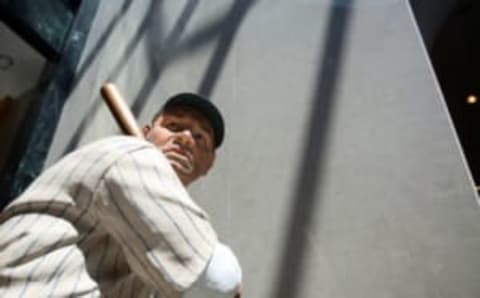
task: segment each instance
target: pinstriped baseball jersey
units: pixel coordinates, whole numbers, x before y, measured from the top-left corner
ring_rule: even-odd
[[[96,142],[70,154],[45,172],[18,198],[4,210],[0,217],[0,297],[177,297],[195,281],[203,271],[213,252],[217,239],[206,214],[190,197],[166,159],[152,144],[136,138],[119,136]]]

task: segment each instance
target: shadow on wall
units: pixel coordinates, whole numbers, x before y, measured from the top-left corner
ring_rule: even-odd
[[[128,44],[120,60],[113,68],[106,81],[114,81],[122,71],[138,44],[144,39],[146,44],[146,54],[150,61],[147,78],[142,85],[132,104],[132,111],[136,117],[140,114],[165,68],[184,56],[191,55],[193,51],[197,50],[214,42],[218,43],[206,72],[201,82],[198,92],[208,98],[212,93],[234,39],[236,33],[248,11],[257,0],[234,1],[225,13],[204,27],[199,29],[181,40],[180,39],[184,33],[185,28],[195,11],[200,0],[189,0],[186,4],[171,33],[163,39],[161,20],[162,16],[162,1],[151,1],[146,14],[133,38]],[[97,110],[103,104],[98,97],[91,106],[63,152],[64,155],[77,147],[78,143],[94,117]],[[106,42],[102,40],[102,45],[96,46],[89,57],[95,57],[102,48]],[[89,59],[86,65],[79,74],[78,82],[94,59]],[[109,26],[107,32],[111,32],[121,16],[116,16],[114,21]],[[124,4],[124,11],[129,7]]]
[[[331,9],[326,29],[325,39],[322,44],[324,48],[318,52],[323,53],[317,74],[317,84],[312,93],[312,103],[309,129],[297,178],[296,187],[292,190],[291,199],[292,204],[288,230],[286,237],[278,272],[271,290],[271,297],[290,298],[298,295],[305,260],[306,236],[313,217],[313,211],[318,203],[316,194],[322,182],[321,174],[323,163],[322,158],[325,146],[328,141],[328,133],[339,74],[341,68],[344,43],[348,28],[351,7],[355,0],[343,0],[339,6],[332,0]],[[190,0],[186,4],[171,33],[164,38],[161,22],[162,12],[162,1],[153,1],[133,38],[129,41],[119,62],[113,68],[107,80],[114,81],[124,68],[139,42],[144,38],[147,45],[146,54],[152,62],[148,71],[148,79],[144,82],[134,100],[132,106],[135,116],[139,115],[166,67],[197,50],[214,42],[217,44],[204,75],[200,80],[197,93],[210,97],[221,74],[225,62],[239,28],[249,11],[257,1],[253,0],[234,1],[225,13],[202,28],[182,38],[186,26],[196,10],[199,0]],[[97,98],[64,151],[66,153],[74,149],[102,102]],[[97,55],[108,41],[108,37],[121,16],[117,15],[109,26],[100,43],[95,47],[79,73],[80,80]],[[130,6],[124,3],[123,12]]]
[[[77,72],[75,76],[75,81],[72,87],[72,90],[75,90],[78,84],[84,76],[87,70],[89,69],[98,53],[104,48],[109,37],[112,33],[114,29],[121,20],[125,15],[130,8],[133,1],[125,0],[124,1],[120,10],[112,19],[109,23],[106,30],[103,33],[99,39],[99,41],[93,48]]]
[[[136,47],[139,43],[147,27],[149,22],[156,12],[161,1],[151,1],[147,12],[132,39],[130,40],[122,57],[113,69],[112,73],[106,81],[109,81],[113,76],[112,74],[120,73],[121,69],[123,68]],[[99,52],[104,48],[108,41],[108,38],[128,9],[133,1],[126,1],[129,3],[123,5],[119,14],[115,15],[99,41],[93,48],[86,61],[82,66],[78,75],[75,86],[76,87],[84,76],[86,72],[93,62],[95,57],[97,57]],[[70,139],[62,154],[63,156],[76,148],[79,142],[95,115],[101,105],[103,104],[100,98],[96,98],[83,119]]]
[[[270,298],[285,298],[298,297],[300,285],[303,278],[304,267],[306,254],[307,236],[317,204],[321,203],[318,199],[317,192],[322,184],[322,169],[324,162],[323,156],[328,139],[329,126],[334,109],[334,105],[339,76],[342,64],[344,44],[348,31],[351,10],[355,0],[345,0],[339,6],[333,0],[326,29],[325,39],[322,44],[324,48],[319,53],[323,53],[317,74],[317,82],[316,87],[312,94],[309,127],[303,150],[302,160],[297,174],[296,183],[290,198],[292,204],[288,230],[285,237],[283,250],[277,275],[272,288]]]

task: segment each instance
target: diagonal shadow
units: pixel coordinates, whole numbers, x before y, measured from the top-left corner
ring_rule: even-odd
[[[296,185],[292,193],[290,201],[292,202],[291,215],[283,249],[281,262],[270,297],[275,298],[287,298],[298,297],[300,290],[300,286],[304,278],[304,267],[306,260],[307,233],[310,227],[316,206],[320,202],[316,194],[323,181],[322,176],[325,149],[328,141],[328,133],[332,115],[334,111],[334,102],[341,68],[344,49],[344,44],[349,25],[349,18],[354,0],[342,0],[342,6],[332,0],[322,54],[320,67],[317,73],[317,84],[312,96],[312,105],[306,142],[303,151],[302,160],[297,174]]]
[[[141,39],[142,39],[151,32],[151,28],[155,26],[156,38],[162,40],[162,32],[163,27],[160,22],[161,18],[161,11],[163,0],[151,0],[149,7],[146,14],[143,19],[136,32],[133,39],[129,43],[126,48],[122,56],[113,68],[108,77],[107,81],[115,81],[118,77],[123,69],[126,65],[129,58],[140,44]]]
[[[189,0],[185,6],[177,22],[171,32],[162,44],[157,43],[158,37],[156,34],[156,30],[150,30],[147,35],[147,55],[152,61],[146,78],[133,102],[132,111],[135,116],[139,115],[155,86],[167,64],[172,53],[172,50],[184,32],[187,25],[198,5],[199,1],[197,0]]]
[[[159,24],[150,25],[156,20],[160,20],[158,5],[161,1],[154,0],[149,3],[153,6],[148,9],[149,13],[145,17],[138,29],[133,40],[129,43],[120,60],[114,67],[109,76],[109,81],[114,81],[120,73],[142,37],[146,34],[147,48],[147,54],[153,62],[150,67],[147,77],[133,101],[132,112],[136,117],[140,114],[151,94],[163,71],[168,65],[213,41],[220,34],[221,41],[215,53],[220,53],[221,60],[213,58],[211,63],[215,63],[215,67],[208,67],[215,70],[207,71],[209,86],[211,90],[219,74],[225,58],[233,40],[233,36],[228,36],[235,33],[249,7],[256,0],[235,1],[227,12],[200,29],[194,32],[181,42],[180,39],[189,20],[197,7],[199,0],[189,0],[185,6],[173,30],[160,47],[157,41],[162,39],[158,34],[160,28]],[[99,99],[96,99],[86,114],[87,115],[82,121],[63,152],[64,155],[75,148],[102,103]],[[228,18],[234,16],[233,21]],[[150,27],[155,28],[150,31]]]
[[[138,45],[142,37],[146,35],[147,41],[162,40],[162,27],[160,23],[161,18],[160,7],[161,1],[154,0],[150,2],[150,6],[141,24],[134,35],[135,37],[130,41],[118,62],[110,73],[108,81],[115,80],[126,64],[126,62]],[[85,115],[87,115],[82,121],[63,152],[65,154],[75,149],[93,117],[103,103],[98,97]],[[178,39],[186,25],[187,20],[190,18],[199,0],[189,0],[177,23],[172,32],[167,38],[167,42],[173,42]],[[149,86],[154,83],[159,75],[161,67],[158,67],[157,58],[153,62],[146,80],[143,86]],[[149,57],[155,58],[154,54],[158,48],[157,43],[151,44],[146,48],[151,49]],[[139,114],[139,108],[134,105],[134,116]],[[141,96],[147,91],[140,91]],[[146,89],[144,87],[140,90]],[[146,96],[141,98],[148,98]],[[154,28],[152,31],[150,28]]]
[[[130,8],[133,1],[125,0],[121,8],[118,13],[114,16],[108,25],[106,30],[102,34],[99,39],[99,40],[92,49],[87,57],[78,70],[75,75],[76,76],[75,81],[71,89],[71,91],[75,90],[79,82],[80,82],[98,54],[102,50],[109,39],[107,38],[110,36],[114,29]]]
[[[244,17],[254,0],[246,0],[242,1],[235,1],[228,12],[218,21],[212,23],[207,29],[193,35],[194,39],[189,39],[186,43],[178,45],[180,34],[175,35],[165,44],[166,48],[162,52],[162,56],[157,59],[157,67],[151,69],[150,74],[136,97],[132,110],[135,115],[140,114],[146,102],[159,79],[161,73],[167,65],[179,58],[184,54],[190,53],[195,49],[203,45],[213,37],[216,37],[220,28],[220,35],[217,47],[214,52],[212,61],[209,63],[209,67],[203,81],[207,78],[209,90],[206,93],[198,92],[203,95],[209,96],[221,70],[236,33]],[[198,0],[190,5],[197,4]],[[183,15],[189,11],[186,9]],[[152,54],[158,56],[157,52]],[[215,36],[210,35],[215,32]]]
[[[223,68],[227,56],[229,52],[234,38],[245,16],[256,0],[246,0],[242,1],[236,1],[227,17],[226,18],[231,21],[222,28],[222,32],[216,49],[212,56],[209,66],[203,77],[203,79],[198,89],[198,93],[203,95],[208,99],[211,95],[214,87]]]
[[[152,0],[148,9],[141,23],[137,29],[133,37],[129,42],[123,54],[121,59],[119,59],[119,63],[116,64],[111,73],[110,77],[113,77],[121,71],[129,57],[133,52],[138,45],[146,30],[150,21],[153,19],[154,12],[157,11],[157,7],[162,1]],[[99,108],[103,103],[98,96],[91,105],[75,132],[71,137],[69,142],[63,151],[62,156],[69,152],[75,149],[79,143],[80,139],[86,130],[99,109]]]
[[[201,48],[206,46],[215,40],[221,29],[228,21],[226,17],[231,9],[229,9],[226,13],[221,15],[204,26],[189,34],[182,40],[178,40],[176,45],[164,43],[166,47],[162,48],[162,53],[157,53],[157,57],[155,57],[154,61],[162,61],[165,67],[184,57]],[[198,0],[188,0],[192,1],[198,2]]]

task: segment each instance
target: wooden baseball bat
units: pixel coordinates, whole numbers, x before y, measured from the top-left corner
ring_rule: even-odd
[[[141,138],[143,138],[143,134],[135,119],[134,115],[116,87],[113,83],[105,83],[101,88],[100,92],[104,100],[109,108],[117,123],[125,134]]]

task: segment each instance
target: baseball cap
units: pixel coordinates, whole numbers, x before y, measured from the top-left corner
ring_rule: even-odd
[[[169,98],[162,109],[167,109],[172,107],[181,106],[186,106],[191,108],[201,113],[208,121],[213,129],[214,137],[215,148],[217,148],[222,144],[224,136],[224,123],[223,118],[219,110],[213,103],[201,96],[193,93],[179,93]]]

